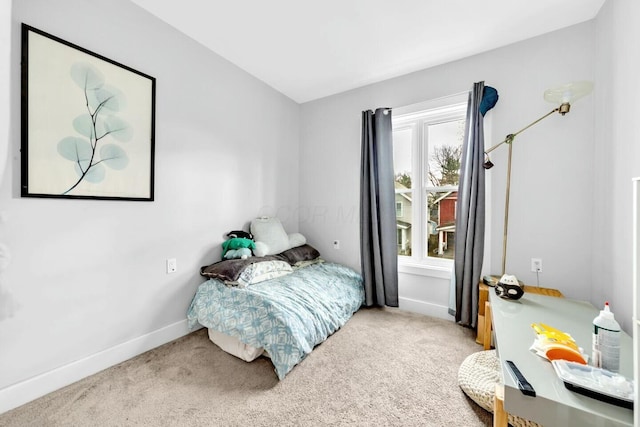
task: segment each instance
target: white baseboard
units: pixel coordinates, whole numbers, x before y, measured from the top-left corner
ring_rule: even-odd
[[[37,398],[87,377],[159,346],[174,340],[190,333],[187,320],[185,319],[144,335],[76,361],[7,387],[0,390],[0,414],[29,402]]]
[[[449,314],[448,307],[417,300],[407,298],[399,297],[399,308],[406,311],[422,314],[447,320],[454,321],[454,317]]]

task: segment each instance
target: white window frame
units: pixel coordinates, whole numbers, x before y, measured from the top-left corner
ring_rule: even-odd
[[[413,177],[412,202],[412,256],[398,255],[399,272],[403,272],[449,278],[451,273],[454,261],[449,259],[426,256],[427,237],[427,195],[429,191],[436,191],[457,190],[457,186],[433,187],[428,180],[428,171],[420,166],[428,163],[428,126],[432,125],[466,118],[468,93],[464,93],[393,110],[393,131],[412,129],[412,173]]]

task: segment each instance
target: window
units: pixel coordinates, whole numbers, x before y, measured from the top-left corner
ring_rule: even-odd
[[[397,201],[396,204],[396,216],[397,218],[401,218],[403,215],[403,202],[401,201]]]
[[[466,95],[463,102],[459,97],[440,104],[406,113],[394,111],[393,124],[393,136],[398,255],[401,263],[417,263],[431,265],[450,265],[454,257],[455,231],[455,221],[457,209],[457,197],[462,149],[465,128]]]

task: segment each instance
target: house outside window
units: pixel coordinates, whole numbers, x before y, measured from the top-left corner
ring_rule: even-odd
[[[457,195],[466,113],[466,98],[463,103],[458,97],[457,102],[443,103],[435,107],[412,111],[405,114],[394,114],[393,121],[394,166],[395,180],[398,251],[400,264],[407,263],[440,266],[451,265],[455,250],[455,222],[457,207]],[[402,203],[403,210],[402,215],[398,215],[398,203]]]
[[[403,215],[403,202],[401,201],[396,201],[396,216],[397,218],[401,218]]]

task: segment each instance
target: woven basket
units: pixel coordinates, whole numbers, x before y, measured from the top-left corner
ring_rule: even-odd
[[[470,355],[464,360],[460,366],[458,374],[458,384],[466,395],[484,409],[493,413],[493,409],[495,394],[495,385],[502,383],[500,363],[495,350],[488,350],[474,353]],[[514,427],[542,427],[537,423],[509,414],[508,419],[509,424]]]

